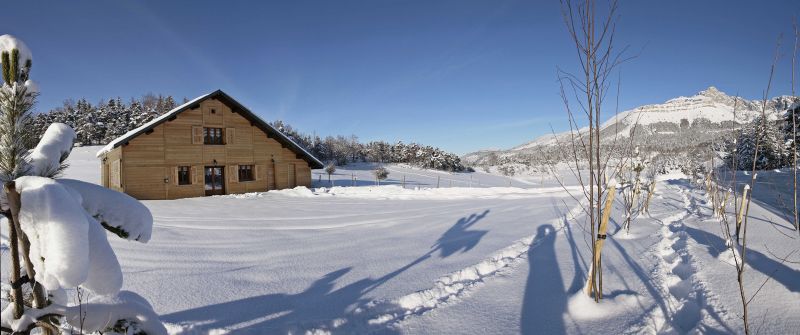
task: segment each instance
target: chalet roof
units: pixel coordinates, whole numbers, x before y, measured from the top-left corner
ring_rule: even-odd
[[[167,121],[172,119],[185,110],[197,108],[200,102],[212,98],[219,100],[231,106],[232,111],[241,115],[247,119],[254,125],[266,133],[269,137],[274,139],[308,162],[312,169],[324,167],[324,164],[302,147],[260,118],[240,103],[222,91],[219,90],[200,96],[177,107],[111,141],[97,153],[98,157],[120,146],[125,144],[134,138],[149,131],[159,125]]]

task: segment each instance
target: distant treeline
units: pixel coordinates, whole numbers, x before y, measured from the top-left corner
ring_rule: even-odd
[[[271,125],[305,148],[319,159],[339,165],[355,162],[404,163],[423,168],[434,169],[455,172],[473,171],[472,169],[464,165],[458,155],[444,151],[436,147],[428,146],[415,143],[390,143],[383,141],[374,141],[367,143],[360,143],[356,135],[346,136],[328,136],[324,138],[301,133],[279,120],[271,123]]]
[[[51,123],[57,122],[69,125],[77,132],[77,145],[102,145],[134,129],[175,108],[177,104],[172,96],[147,94],[140,98],[125,102],[120,98],[102,100],[94,105],[85,99],[65,101],[62,106],[47,112],[35,115],[31,120],[32,138],[37,141]],[[375,141],[364,144],[359,142],[357,136],[328,136],[324,138],[304,134],[279,120],[270,123],[277,129],[289,137],[324,162],[332,162],[339,165],[355,162],[403,163],[425,168],[459,172],[472,170],[461,163],[460,157],[435,147],[411,143],[389,143],[382,141]]]
[[[34,137],[37,141],[50,124],[57,122],[69,125],[76,131],[78,145],[96,145],[105,144],[129,131],[138,127],[148,122],[162,114],[176,107],[176,102],[172,96],[167,96],[148,94],[139,99],[135,99],[125,102],[120,98],[105,100],[93,104],[84,99],[76,100],[66,100],[63,105],[48,112],[35,115],[31,120]]]

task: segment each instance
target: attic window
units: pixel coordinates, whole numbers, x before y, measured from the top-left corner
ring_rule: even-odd
[[[222,128],[203,128],[204,144],[216,145],[220,145],[224,144],[223,141],[223,132]]]
[[[216,112],[216,110],[212,108],[211,111],[210,109],[211,114],[215,114]]]

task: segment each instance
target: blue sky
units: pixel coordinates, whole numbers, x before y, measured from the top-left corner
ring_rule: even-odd
[[[23,39],[34,53],[33,77],[43,89],[37,109],[46,112],[68,98],[86,98],[92,101],[115,96],[127,98],[151,92],[190,98],[221,88],[267,120],[282,119],[303,131],[320,135],[355,134],[363,140],[415,141],[463,154],[480,148],[509,148],[550,132],[551,125],[557,132],[567,127],[556,79],[556,68],[577,69],[575,50],[568,39],[558,1],[467,1],[387,1],[34,1],[4,3],[0,16],[0,33],[9,33]],[[621,1],[617,39],[620,46],[627,45],[640,56],[621,67],[621,110],[695,93],[712,85],[730,94],[759,99],[765,87],[777,37],[784,32],[782,58],[771,95],[790,94],[791,19],[800,13],[800,1],[653,1]]]

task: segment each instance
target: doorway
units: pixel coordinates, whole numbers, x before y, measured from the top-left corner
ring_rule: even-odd
[[[224,168],[215,166],[211,167],[207,166],[205,168],[205,196],[216,195],[225,195],[224,184]]]

